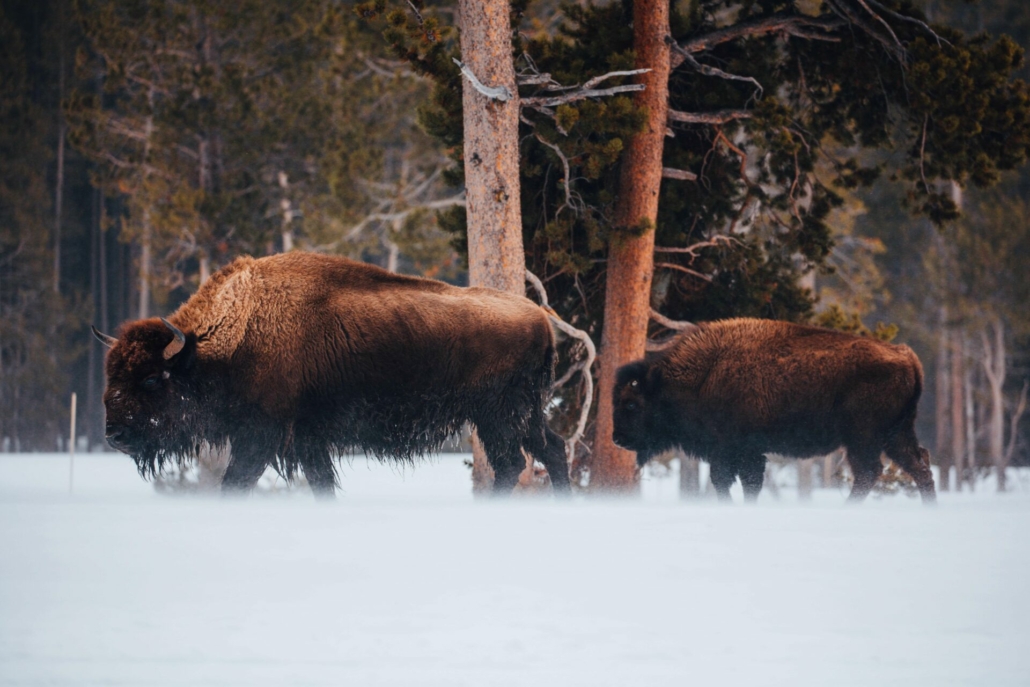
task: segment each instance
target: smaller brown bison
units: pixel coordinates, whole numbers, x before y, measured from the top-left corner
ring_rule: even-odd
[[[167,320],[155,318],[125,324],[117,339],[96,333],[111,348],[106,361],[107,442],[132,456],[143,476],[153,475],[165,461],[195,456],[202,445],[231,445],[231,458],[221,486],[226,491],[250,489],[269,465],[288,478],[302,470],[316,494],[332,495],[337,481],[333,456],[355,447],[378,457],[407,460],[437,448],[468,421],[476,427],[495,477],[495,492],[511,492],[525,464],[524,451],[543,463],[556,490],[569,491],[569,481],[563,440],[546,426],[544,411],[553,379],[555,348],[547,313],[524,297],[483,288],[459,288],[436,281],[393,274],[376,267],[338,257],[296,252],[258,259],[241,257],[214,275]]]
[[[882,452],[913,478],[926,504],[936,499],[928,451],[919,445],[914,428],[923,375],[921,364],[910,348],[821,328],[769,320],[735,319],[705,324],[680,336],[670,348],[651,358],[620,367],[614,389],[614,442],[637,453],[638,464],[643,465],[655,454],[676,447],[710,462],[711,478],[720,498],[728,500],[730,486],[739,475],[747,500],[756,499],[763,485],[767,452],[801,458],[826,455],[844,446],[855,479],[849,500],[862,501],[872,489],[882,471]]]

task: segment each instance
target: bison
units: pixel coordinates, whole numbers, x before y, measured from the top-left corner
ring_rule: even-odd
[[[676,447],[710,462],[711,480],[721,499],[728,499],[730,486],[739,475],[747,500],[755,500],[762,489],[767,452],[802,458],[825,455],[845,446],[854,480],[849,500],[862,501],[873,487],[882,471],[882,451],[914,479],[925,504],[936,500],[928,451],[920,446],[913,428],[924,377],[920,361],[910,348],[817,327],[757,319],[734,319],[705,324],[678,337],[668,350],[619,368],[614,389],[614,442],[636,452],[641,467],[655,454]]]
[[[568,491],[569,481],[563,440],[546,426],[543,408],[553,380],[555,342],[546,312],[526,298],[483,288],[460,288],[433,280],[404,276],[340,257],[296,252],[257,259],[241,257],[214,275],[168,319],[144,319],[123,326],[117,339],[95,332],[111,349],[106,357],[106,435],[109,445],[132,456],[142,476],[152,476],[167,459],[196,456],[202,444],[231,446],[231,458],[221,486],[224,492],[253,488],[268,465],[290,479],[301,469],[316,495],[332,495],[337,484],[334,455],[355,447],[381,458],[408,460],[438,447],[467,421],[475,426],[495,476],[494,491],[511,492],[525,464],[523,449],[545,466],[555,490]]]

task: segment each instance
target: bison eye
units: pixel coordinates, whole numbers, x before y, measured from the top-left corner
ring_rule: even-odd
[[[625,409],[630,411],[635,410],[639,407],[638,403],[634,401],[630,401],[625,404]]]
[[[160,375],[151,375],[143,380],[142,384],[143,388],[149,391],[156,389],[159,385]]]

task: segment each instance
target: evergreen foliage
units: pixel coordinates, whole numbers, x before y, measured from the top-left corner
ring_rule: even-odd
[[[672,12],[672,36],[680,45],[722,29],[782,18],[810,20],[804,35],[769,32],[713,44],[695,57],[704,69],[683,61],[670,80],[670,109],[691,114],[733,113],[719,124],[671,122],[664,155],[666,166],[697,174],[697,182],[667,179],[662,184],[657,246],[681,250],[716,237],[729,237],[690,252],[657,253],[653,306],[674,319],[701,320],[744,315],[803,321],[813,316],[813,294],[798,283],[801,276],[816,269],[824,271],[835,240],[830,214],[843,203],[842,193],[871,184],[884,168],[907,185],[910,208],[939,223],[956,216],[954,204],[937,187],[944,178],[984,187],[1025,160],[1030,139],[1030,99],[1025,84],[1011,76],[1022,65],[1022,51],[1010,38],[966,37],[956,29],[921,24],[926,17],[908,2],[893,0],[875,4],[888,27],[871,26],[844,0],[829,2],[699,0]],[[625,140],[641,127],[642,117],[625,96],[563,104],[551,112],[525,107],[522,130],[523,210],[527,263],[547,283],[553,305],[566,318],[599,333],[607,242],[617,233],[641,228],[612,226],[612,208],[618,192],[618,162]],[[606,72],[632,68],[631,10],[628,1],[594,5],[562,4],[564,19],[556,33],[517,41],[513,56],[523,75],[546,73],[563,86],[577,84]],[[403,8],[388,12],[386,35],[396,53],[436,80],[433,103],[421,112],[421,122],[461,160],[460,76],[449,58],[457,55],[453,34]],[[464,211],[457,207],[440,220],[464,246]],[[892,150],[879,166],[863,166],[863,150]],[[383,0],[358,7],[366,18],[386,12]],[[528,8],[519,2],[512,7],[513,27],[518,27]],[[554,92],[538,85],[524,87],[523,97]],[[830,176],[816,174],[817,165],[829,162]],[[461,166],[454,169],[453,181],[460,182]],[[562,157],[570,167],[566,181]]]
[[[0,6],[0,159],[4,160],[0,168],[0,442],[7,440],[9,450],[55,449],[54,438],[66,418],[61,409],[68,380],[64,367],[73,352],[58,345],[75,323],[69,319],[65,300],[53,290],[51,249],[48,242],[53,218],[46,172],[49,157],[41,109],[32,101],[28,65],[21,33]]]

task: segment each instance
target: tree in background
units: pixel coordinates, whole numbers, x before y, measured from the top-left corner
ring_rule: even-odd
[[[51,196],[46,173],[49,154],[46,144],[46,131],[41,109],[33,102],[25,46],[17,27],[0,7],[0,159],[4,160],[0,168],[0,441],[10,450],[56,449],[55,438],[65,422],[62,407],[67,380],[63,367],[72,352],[58,345],[75,323],[70,319],[65,300],[54,288],[52,247],[49,241],[53,224]]]
[[[600,334],[608,316],[629,322],[644,298],[658,329],[678,322],[744,315],[807,321],[812,316],[813,296],[799,277],[826,267],[834,243],[829,214],[843,203],[841,192],[870,184],[885,167],[909,188],[908,207],[940,223],[956,216],[956,206],[936,182],[944,178],[986,186],[1024,160],[1030,133],[1030,106],[1025,85],[1010,76],[1021,65],[1021,51],[1010,39],[968,38],[951,28],[927,25],[919,11],[898,2],[734,2],[707,0],[670,14],[671,72],[658,213],[654,228],[656,276],[650,290],[637,288],[648,271],[642,267],[608,285],[614,246],[652,230],[645,215],[624,227],[617,210],[632,194],[623,186],[626,145],[646,127],[651,111],[624,97],[565,98],[575,84],[589,85],[600,93],[598,78],[634,67],[634,17],[630,3],[562,7],[566,18],[555,35],[536,35],[515,43],[512,58],[519,69],[523,119],[521,156],[524,240],[529,267],[543,278],[562,317]],[[422,55],[446,49],[416,42],[414,32],[386,32],[398,55],[412,60],[438,82],[434,103],[422,113],[427,129],[444,140],[459,140],[460,119],[451,97],[459,75],[442,60],[423,60]],[[595,436],[588,469],[604,473],[619,458],[604,431]],[[467,227],[461,208],[441,219],[462,241]],[[879,149],[897,151],[877,165],[863,165],[864,151]],[[625,295],[617,315],[605,309],[605,292]],[[412,22],[400,10],[390,14],[394,28]],[[519,24],[528,8],[516,5],[512,23]],[[644,346],[645,329],[628,327]],[[603,370],[626,362],[617,353]],[[574,405],[562,396],[559,415]],[[820,162],[833,173],[817,175]]]

